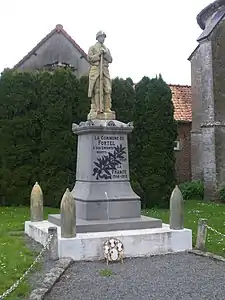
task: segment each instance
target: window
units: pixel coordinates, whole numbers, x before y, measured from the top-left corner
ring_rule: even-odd
[[[174,142],[174,150],[178,151],[181,150],[181,142],[177,140],[177,141]]]

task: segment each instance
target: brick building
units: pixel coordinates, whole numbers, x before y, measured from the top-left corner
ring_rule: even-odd
[[[76,76],[79,77],[88,74],[89,68],[89,64],[87,60],[87,55],[85,52],[64,29],[62,25],[56,25],[56,27],[45,37],[23,58],[15,65],[13,69],[19,71],[33,71],[46,69],[49,70],[56,67],[65,66],[71,66]],[[191,121],[191,90],[190,86],[170,85],[175,111],[175,118],[178,122],[178,132],[179,132],[175,147],[176,161],[176,168],[178,181],[181,182],[187,181],[191,179],[191,147],[190,143]]]
[[[178,85],[170,85],[172,93],[172,99],[174,106],[175,111],[174,116],[178,123],[178,138],[174,149],[176,158],[176,166],[177,178],[179,182],[182,182],[191,180],[191,133],[192,119],[191,88],[190,86]]]

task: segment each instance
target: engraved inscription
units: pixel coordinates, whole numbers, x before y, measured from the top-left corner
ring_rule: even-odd
[[[94,156],[93,163],[93,172],[92,176],[97,180],[128,180],[128,170],[127,153],[127,149],[126,140],[124,135],[97,135],[93,137],[93,158]]]

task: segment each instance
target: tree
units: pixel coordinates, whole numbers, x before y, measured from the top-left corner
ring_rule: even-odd
[[[176,183],[175,168],[174,143],[177,136],[177,125],[174,119],[174,111],[171,91],[169,87],[163,80],[161,76],[151,79],[144,77],[136,86],[136,99],[134,109],[134,122],[135,128],[133,133],[131,150],[132,154],[131,165],[142,194],[143,203],[145,207],[151,207],[155,205],[162,207],[168,207],[170,196],[173,189]]]
[[[112,82],[112,102],[113,108],[111,109],[115,110],[117,120],[118,120],[125,123],[132,121],[132,117],[135,100],[135,91],[133,85],[132,80],[128,78],[126,80],[116,77]]]
[[[1,142],[0,149],[0,204],[6,205],[25,204],[29,201],[30,186],[35,180],[39,163],[40,127],[38,112],[37,108],[39,104],[39,100],[35,92],[38,87],[38,83],[34,74],[22,73],[14,73],[7,70],[2,75],[0,79],[0,138]]]
[[[11,205],[28,204],[31,189],[36,180],[38,181],[43,189],[45,205],[49,205],[58,207],[62,196],[67,187],[72,188],[75,181],[76,159],[76,148],[77,137],[72,134],[72,123],[85,120],[88,113],[89,101],[87,97],[87,77],[77,80],[70,71],[62,70],[58,70],[52,73],[47,72],[31,73],[16,73],[9,71],[4,71],[0,79],[0,112],[1,116],[0,125],[0,137],[1,141],[0,154],[0,204],[5,205]]]
[[[75,184],[76,165],[77,136],[72,133],[72,123],[78,123],[86,119],[89,107],[89,100],[87,96],[87,76],[77,80],[70,70],[58,70],[52,73],[40,73],[40,78],[42,82],[39,92],[39,96],[41,104],[40,109],[42,117],[41,151],[40,154],[40,168],[39,173],[41,185],[45,194],[45,204],[58,207],[64,192],[67,187],[71,190]]]

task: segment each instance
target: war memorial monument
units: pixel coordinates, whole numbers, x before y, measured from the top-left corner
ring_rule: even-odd
[[[61,214],[48,216],[48,220],[40,222],[26,222],[25,229],[26,233],[44,245],[49,227],[56,226],[58,230],[59,257],[71,257],[76,260],[102,259],[103,255],[101,251],[103,243],[110,237],[120,238],[124,245],[125,257],[134,257],[173,252],[182,251],[192,248],[192,235],[190,229],[171,230],[167,224],[163,224],[161,220],[141,215],[141,199],[133,190],[130,183],[128,145],[127,136],[132,133],[133,127],[132,122],[125,124],[120,120],[116,120],[116,113],[112,109],[112,102],[111,97],[112,85],[109,70],[109,65],[113,61],[111,53],[104,43],[106,35],[103,31],[99,31],[96,36],[97,42],[88,49],[88,60],[90,64],[88,96],[91,100],[91,107],[86,121],[76,124],[72,124],[73,133],[78,136],[78,141],[76,175],[76,181],[71,194],[75,202],[76,236],[72,238],[61,238]]]

